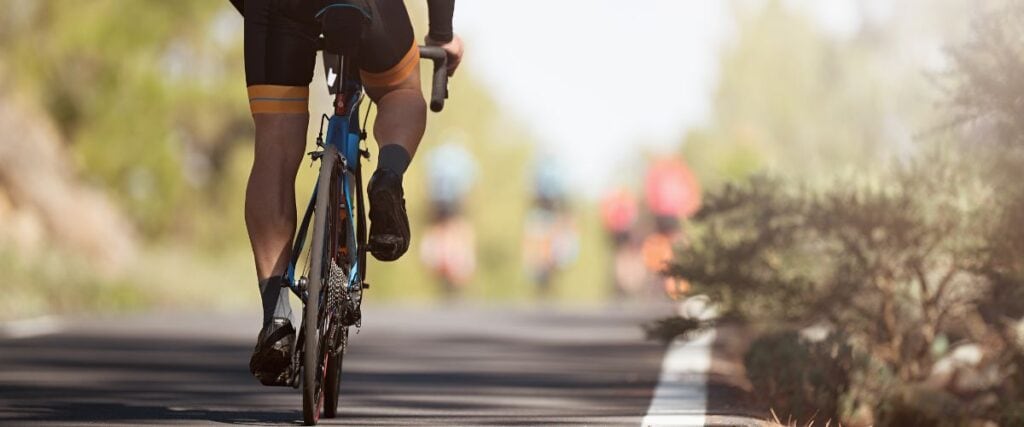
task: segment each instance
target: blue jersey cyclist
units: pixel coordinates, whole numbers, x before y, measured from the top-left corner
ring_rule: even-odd
[[[308,98],[319,38],[322,33],[331,44],[332,25],[316,18],[317,12],[333,5],[357,6],[366,11],[370,19],[358,43],[360,76],[368,96],[379,106],[373,133],[380,146],[377,168],[369,182],[367,191],[370,207],[370,246],[375,257],[383,261],[395,261],[406,252],[411,241],[402,185],[403,176],[424,134],[426,118],[426,106],[420,84],[418,47],[407,10],[402,0],[230,0],[244,18],[244,48],[246,81],[255,131],[255,156],[246,191],[245,220],[253,251],[263,308],[263,322],[250,363],[250,370],[264,385],[284,385],[290,374],[289,370],[295,330],[292,325],[288,291],[281,287],[281,278],[289,261],[289,250],[296,226],[294,183],[304,152],[309,117]],[[441,46],[448,54],[449,74],[453,74],[462,59],[462,42],[452,29],[454,0],[427,0],[430,29],[425,41],[426,45]]]

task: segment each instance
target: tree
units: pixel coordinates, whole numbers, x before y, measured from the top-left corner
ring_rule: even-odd
[[[738,319],[768,330],[746,356],[748,375],[768,404],[799,417],[840,417],[846,424],[905,425],[959,425],[987,420],[1007,425],[1022,424],[1024,379],[1024,237],[1018,226],[1024,219],[1024,194],[1019,185],[1022,146],[1024,85],[1018,77],[1024,69],[1024,51],[1016,37],[1024,31],[1024,7],[1007,3],[981,15],[967,44],[951,49],[954,66],[947,119],[958,132],[943,139],[960,139],[956,145],[929,143],[904,162],[873,175],[815,183],[793,178],[793,174],[771,174],[712,191],[697,218],[692,246],[678,253],[670,273],[689,281],[697,293],[707,294],[719,305],[725,319]],[[787,120],[785,107],[776,113],[744,107],[719,110],[718,116],[764,118],[769,135],[778,135],[797,146],[821,124],[841,137],[852,128],[812,112],[800,112],[792,118],[809,117],[810,126]],[[676,320],[661,322],[662,334],[710,326]],[[825,340],[802,338],[795,333],[812,327],[825,330]],[[758,100],[755,85],[737,92]],[[868,121],[852,127],[881,126],[885,123]],[[979,356],[962,360],[960,349]],[[806,368],[792,376],[791,363]],[[826,112],[833,106],[829,100],[820,107]],[[799,160],[815,159],[811,151]]]

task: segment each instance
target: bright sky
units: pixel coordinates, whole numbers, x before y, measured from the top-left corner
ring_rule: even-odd
[[[661,152],[676,149],[687,129],[707,119],[716,75],[719,49],[733,31],[729,0],[538,0],[494,1],[459,1],[454,26],[467,42],[466,64],[492,91],[499,103],[529,127],[545,151],[566,167],[569,182],[593,197],[606,185],[615,183],[615,177],[603,172],[615,169],[639,150]],[[855,0],[792,0],[810,6],[823,25],[838,32],[851,31],[858,25]],[[453,96],[457,96],[457,82],[453,83]]]

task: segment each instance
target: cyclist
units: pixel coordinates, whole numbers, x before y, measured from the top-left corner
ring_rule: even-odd
[[[699,185],[694,175],[682,160],[675,158],[664,158],[654,162],[648,171],[645,183],[645,190],[647,206],[654,219],[654,232],[647,236],[643,244],[643,257],[649,271],[656,276],[663,276],[663,272],[673,255],[673,247],[682,242],[683,238],[681,230],[680,220],[694,214],[699,208],[701,201]],[[687,290],[688,284],[676,280],[670,277],[663,277],[662,282],[665,291],[675,299]]]
[[[646,271],[640,255],[640,247],[635,229],[638,221],[639,213],[636,199],[630,190],[626,188],[616,188],[607,193],[601,202],[601,214],[602,224],[610,239],[613,252],[612,275],[613,289],[616,295],[620,297],[634,294],[640,291],[643,287],[646,276]]]
[[[476,269],[475,244],[475,235],[473,227],[464,211],[465,200],[472,186],[476,170],[475,162],[471,154],[459,143],[447,142],[431,151],[427,157],[429,198],[431,209],[429,224],[423,234],[421,241],[420,254],[423,262],[439,280],[444,296],[449,299],[455,299],[472,279]]]
[[[553,279],[557,273],[564,269],[576,259],[579,247],[576,229],[568,204],[568,195],[558,167],[548,162],[539,162],[534,177],[534,197],[533,204],[526,218],[523,245],[523,260],[528,274],[537,287],[538,295],[546,298],[551,295]]]
[[[631,232],[637,221],[638,211],[636,200],[632,193],[627,188],[616,188],[605,195],[601,202],[601,212],[602,224],[612,240],[613,246],[620,247],[629,241]]]
[[[324,34],[329,48],[341,38],[331,35],[343,30],[331,22],[345,8],[356,8],[368,18],[358,45],[358,65],[366,93],[379,106],[373,133],[380,146],[378,166],[368,185],[371,253],[382,261],[395,261],[407,251],[410,241],[410,230],[404,203],[403,176],[425,131],[426,107],[420,84],[418,48],[404,2],[393,0],[230,0],[244,18],[244,61],[250,107],[255,127],[255,156],[246,191],[245,218],[254,256],[263,308],[263,322],[250,363],[250,371],[265,385],[284,385],[289,375],[290,359],[295,333],[290,319],[289,292],[282,288],[281,277],[288,262],[290,245],[296,229],[294,182],[304,151],[309,119],[308,96],[320,34]],[[427,0],[430,29],[425,41],[427,45],[441,46],[449,55],[449,75],[453,74],[462,59],[462,40],[452,32],[453,0]]]

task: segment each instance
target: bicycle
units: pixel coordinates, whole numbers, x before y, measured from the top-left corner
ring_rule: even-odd
[[[313,162],[320,161],[319,174],[310,200],[296,234],[283,284],[301,300],[303,305],[303,318],[293,353],[291,386],[303,389],[303,418],[306,425],[317,425],[322,412],[326,418],[335,418],[337,413],[343,357],[347,348],[349,327],[361,327],[361,304],[364,290],[370,288],[366,279],[367,232],[361,162],[371,156],[368,150],[361,145],[368,137],[360,123],[359,111],[364,95],[354,58],[327,52],[320,43],[330,94],[335,96],[335,114],[321,116],[320,132],[316,140],[317,149],[308,154]],[[447,55],[442,48],[422,46],[419,57],[432,60],[434,67],[430,109],[440,113],[447,97]],[[303,272],[296,280],[297,268],[304,249],[308,252]],[[307,234],[312,224],[311,242],[306,246]],[[326,140],[323,135],[325,121],[327,125]]]

